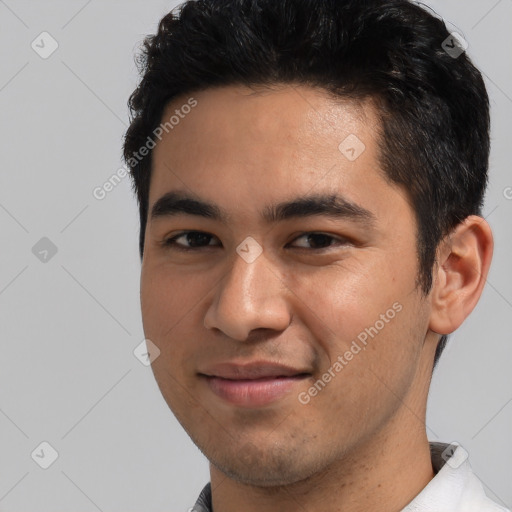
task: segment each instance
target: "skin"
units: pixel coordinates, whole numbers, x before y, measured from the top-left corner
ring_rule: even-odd
[[[194,93],[197,104],[155,147],[148,208],[167,192],[181,190],[223,208],[228,214],[227,223],[187,214],[148,218],[141,278],[141,303],[145,335],[161,350],[151,367],[164,398],[193,441],[209,459],[215,512],[305,510],[342,511],[399,511],[433,479],[425,421],[425,411],[436,345],[440,336],[456,329],[476,305],[493,255],[490,226],[480,217],[471,216],[439,245],[432,291],[425,297],[417,286],[418,266],[415,216],[404,191],[386,181],[378,163],[378,122],[372,104],[330,98],[324,91],[303,86],[250,89],[237,85]],[[289,393],[268,405],[253,408],[234,405],[215,395],[198,373],[212,363],[257,361],[270,360],[308,371],[308,378],[296,382]],[[375,221],[370,226],[349,218],[334,218],[318,215],[267,224],[259,214],[265,206],[312,193],[339,194],[371,212]],[[353,340],[397,303],[402,309],[305,405],[298,400],[350,347]],[[162,245],[164,241],[186,230],[210,234],[191,253]],[[337,147],[351,133],[366,145],[357,160],[349,161]],[[235,250],[248,235],[255,239],[264,251],[249,264]],[[171,101],[161,119],[168,119],[189,97]],[[308,239],[311,232],[329,235],[331,239]],[[182,246],[191,247],[186,236],[176,240]]]

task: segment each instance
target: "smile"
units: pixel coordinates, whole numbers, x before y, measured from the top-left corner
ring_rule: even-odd
[[[308,373],[291,376],[272,376],[249,379],[231,379],[214,376],[204,376],[211,391],[220,398],[234,405],[245,407],[254,407],[263,406],[274,402],[288,394],[299,383],[309,377]]]

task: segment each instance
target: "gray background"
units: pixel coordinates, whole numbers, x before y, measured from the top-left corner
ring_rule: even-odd
[[[126,100],[138,81],[133,55],[144,35],[155,32],[159,19],[177,3],[160,1],[46,1],[0,0],[0,144],[0,228],[2,235],[0,257],[0,511],[187,511],[209,477],[207,462],[184,433],[163,400],[150,371],[132,353],[144,338],[139,307],[138,216],[128,177],[99,201],[91,193],[121,167],[121,142],[128,120]],[[494,262],[482,300],[466,323],[453,336],[434,375],[427,416],[428,435],[431,440],[457,441],[466,448],[475,471],[494,500],[512,506],[511,465],[512,387],[510,368],[512,349],[509,321],[512,315],[511,231],[512,199],[511,151],[512,73],[510,64],[512,35],[512,0],[441,0],[428,3],[469,41],[468,52],[485,75],[492,102],[493,125],[491,167],[485,214],[494,230],[496,246]],[[43,30],[49,32],[60,47],[44,60],[30,46]],[[30,455],[44,442],[49,442],[60,455],[48,469],[42,469]],[[39,242],[44,236],[51,240],[58,252],[42,253],[49,241]]]

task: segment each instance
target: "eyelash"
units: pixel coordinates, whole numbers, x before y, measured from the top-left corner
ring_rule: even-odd
[[[175,250],[186,252],[198,251],[210,247],[219,247],[215,246],[207,245],[200,247],[184,247],[176,243],[176,240],[184,236],[191,234],[205,235],[211,239],[215,236],[208,233],[200,231],[184,231],[162,241],[162,246]],[[347,239],[342,237],[335,237],[331,235],[320,232],[304,232],[293,240],[292,242],[304,237],[314,235],[321,236],[336,241],[341,245],[346,245],[351,242]],[[298,249],[306,250],[321,251],[329,249],[334,246],[330,244],[329,246],[318,248],[313,248],[309,249],[304,247],[298,247]]]

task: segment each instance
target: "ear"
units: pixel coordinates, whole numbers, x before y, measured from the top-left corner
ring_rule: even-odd
[[[468,217],[443,239],[438,248],[434,277],[434,284],[431,293],[431,312],[429,328],[437,334],[449,334],[456,330],[471,312],[480,298],[488,274],[493,252],[493,238],[491,229],[488,223],[481,217],[472,215]]]

